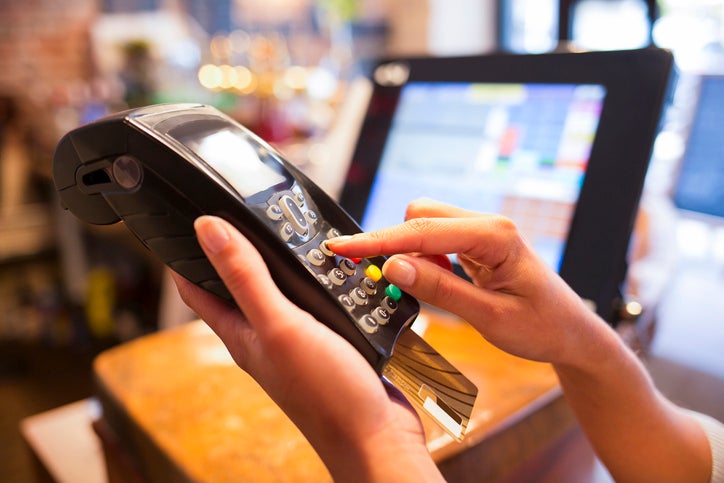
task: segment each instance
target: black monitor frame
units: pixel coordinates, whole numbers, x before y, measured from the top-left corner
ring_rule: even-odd
[[[627,253],[655,137],[659,129],[662,110],[672,91],[673,57],[669,51],[650,48],[638,50],[576,53],[570,52],[526,55],[506,54],[460,57],[419,57],[384,59],[375,66],[398,65],[407,70],[407,79],[402,82],[374,82],[372,94],[340,199],[341,204],[357,221],[362,219],[404,82],[531,83],[566,84],[597,84],[605,87],[606,95],[580,195],[573,215],[559,274],[582,297],[593,302],[599,314],[613,324],[617,323],[621,301],[621,289],[627,272]]]

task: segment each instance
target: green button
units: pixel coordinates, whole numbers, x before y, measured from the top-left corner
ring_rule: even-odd
[[[402,291],[395,285],[391,284],[386,287],[385,292],[388,297],[395,301],[399,301],[402,295]]]

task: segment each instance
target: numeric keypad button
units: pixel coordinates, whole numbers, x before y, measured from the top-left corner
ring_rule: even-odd
[[[346,294],[343,294],[338,297],[339,301],[346,310],[351,311],[355,309],[356,305],[354,301],[350,296]]]
[[[305,216],[310,225],[314,225],[317,223],[318,219],[318,215],[314,211],[310,210],[306,212],[305,211]]]
[[[326,260],[326,256],[318,249],[312,249],[306,254],[306,258],[312,265],[319,266],[323,265]]]
[[[360,283],[360,287],[369,295],[374,295],[377,291],[377,284],[374,280],[369,277],[364,277]]]
[[[384,325],[388,323],[390,319],[390,313],[385,309],[381,307],[377,307],[370,313],[380,325]]]
[[[367,294],[361,287],[356,287],[350,291],[349,295],[357,305],[363,306],[368,304],[369,300],[369,296]]]
[[[326,242],[326,239],[319,244],[319,250],[327,256],[334,256],[334,251],[330,250]]]
[[[367,314],[363,316],[358,320],[358,324],[367,334],[372,334],[376,333],[379,329],[379,325],[377,321],[371,315]]]
[[[356,263],[349,259],[345,258],[339,262],[339,267],[345,274],[349,276],[354,275],[357,267]]]
[[[381,307],[385,309],[391,314],[393,314],[398,308],[398,302],[389,297],[385,297],[382,301],[381,303]]]
[[[327,275],[330,280],[335,286],[339,286],[343,285],[347,278],[346,274],[342,270],[338,268],[334,268],[327,273]]]
[[[277,204],[272,204],[274,205],[269,206],[266,211],[266,214],[268,218],[274,221],[278,221],[282,219],[283,215],[283,213],[281,209]]]
[[[279,231],[280,237],[285,241],[289,241],[293,235],[294,235],[295,231],[291,224],[287,222],[285,222],[281,227]]]
[[[326,288],[327,290],[331,290],[335,287],[329,278],[329,277],[323,274],[318,274],[316,277],[320,284]]]

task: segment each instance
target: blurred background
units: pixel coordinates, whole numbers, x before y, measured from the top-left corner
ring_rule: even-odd
[[[50,175],[53,150],[60,137],[74,127],[120,109],[161,102],[204,102],[218,107],[279,148],[293,162],[317,180],[333,164],[340,137],[351,141],[353,125],[347,126],[350,100],[374,59],[385,56],[486,54],[490,52],[543,53],[566,47],[589,50],[631,49],[654,45],[674,51],[679,78],[654,148],[634,247],[639,255],[630,270],[629,295],[658,316],[657,335],[651,347],[651,370],[666,392],[689,395],[686,404],[724,419],[724,290],[724,198],[708,195],[701,205],[678,206],[672,199],[693,131],[702,111],[701,92],[708,94],[705,157],[711,161],[693,182],[693,194],[724,192],[724,98],[723,84],[704,81],[724,74],[724,0],[116,0],[0,1],[0,476],[6,481],[28,481],[31,464],[17,426],[21,418],[92,395],[91,361],[99,351],[193,316],[163,307],[164,271],[122,229],[81,227],[57,205]],[[709,392],[696,397],[692,372]],[[687,293],[687,304],[678,303],[672,293]]]

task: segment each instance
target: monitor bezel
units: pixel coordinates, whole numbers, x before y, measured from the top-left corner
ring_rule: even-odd
[[[655,137],[660,125],[662,110],[672,91],[673,56],[668,50],[654,48],[637,50],[597,52],[563,52],[521,55],[504,53],[461,57],[412,57],[383,59],[372,67],[373,73],[381,66],[401,66],[407,75],[403,82],[373,81],[373,89],[340,197],[340,203],[355,219],[362,220],[392,122],[400,92],[406,82],[436,82],[542,84],[597,84],[607,90],[584,180],[571,222],[559,272],[563,279],[582,297],[592,302],[601,316],[615,325],[620,310],[621,290],[627,272],[627,253]]]

